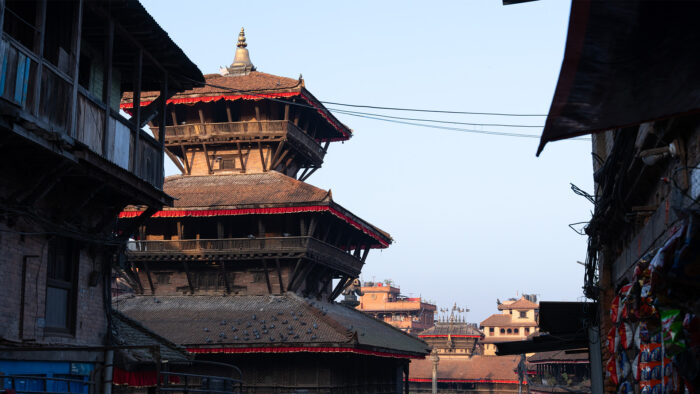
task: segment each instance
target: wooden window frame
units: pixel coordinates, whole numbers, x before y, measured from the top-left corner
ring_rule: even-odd
[[[44,332],[47,334],[58,334],[74,336],[76,331],[77,311],[78,285],[80,258],[80,250],[76,241],[66,238],[55,238],[49,242],[48,265],[53,264],[51,260],[56,258],[56,252],[66,253],[68,259],[67,264],[70,264],[70,277],[68,281],[49,277],[50,273],[47,267],[46,288],[46,298],[44,307],[45,313],[45,323]],[[68,291],[66,310],[66,327],[57,327],[49,326],[46,320],[49,294],[48,288],[64,289]]]

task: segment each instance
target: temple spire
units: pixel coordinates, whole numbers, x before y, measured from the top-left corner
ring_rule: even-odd
[[[237,47],[235,53],[234,60],[230,67],[221,67],[220,74],[226,76],[238,76],[251,74],[249,72],[255,71],[255,67],[251,62],[247,45],[244,28],[241,28],[238,38]]]

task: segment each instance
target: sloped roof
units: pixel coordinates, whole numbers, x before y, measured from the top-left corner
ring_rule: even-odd
[[[161,359],[168,362],[187,361],[188,357],[185,349],[180,347],[163,337],[148,329],[138,322],[117,311],[112,310],[112,329],[115,340],[117,346],[159,346]],[[155,362],[150,351],[143,349],[128,349],[123,352],[126,359],[133,363],[150,363]]]
[[[512,309],[524,310],[535,309],[539,308],[539,305],[530,301],[523,297],[511,303],[507,304],[502,304],[504,303],[498,305],[498,310],[514,310]]]
[[[175,198],[174,205],[170,207],[163,207],[161,211],[155,213],[152,217],[199,216],[218,216],[264,213],[270,214],[315,211],[328,211],[379,242],[374,247],[387,247],[392,241],[391,235],[357,216],[333,201],[331,193],[275,171],[268,171],[262,173],[202,175],[198,176],[188,175],[178,175],[167,177],[164,183],[164,191]],[[119,217],[124,219],[136,217],[144,208],[137,206],[127,206]],[[277,208],[290,208],[285,210]]]
[[[177,198],[172,208],[167,207],[163,209],[193,208],[234,207],[238,208],[257,207],[264,205],[283,205],[328,203],[332,199],[329,192],[275,171],[270,171],[261,173],[193,176],[178,175],[167,177],[164,183],[164,192]]]
[[[516,371],[519,362],[520,356],[474,356],[469,358],[440,358],[438,365],[438,380],[495,381],[508,381],[517,383],[518,377]],[[432,361],[428,358],[421,360],[412,360],[409,368],[409,380],[418,379],[432,379]]]
[[[589,362],[589,356],[588,352],[567,353],[567,350],[555,350],[557,351],[540,352],[536,353],[528,358],[527,361],[531,363],[540,363],[557,362],[559,363],[564,362],[581,363],[585,363]]]
[[[204,349],[244,348],[254,352],[269,352],[261,349],[281,349],[300,346],[319,348],[355,348],[415,356],[424,356],[428,351],[425,342],[351,308],[339,304],[306,299],[291,292],[280,296],[271,295],[259,296],[141,296],[125,297],[115,302],[114,308],[159,334],[184,347]]]
[[[418,335],[419,337],[438,336],[447,336],[448,334],[453,336],[460,335],[464,335],[480,337],[484,335],[477,329],[471,326],[466,323],[436,323],[436,325],[428,329],[423,331]]]
[[[514,322],[512,318],[514,315],[506,314],[494,314],[489,317],[479,324],[483,327],[489,326],[502,327],[536,327],[538,323],[528,320],[518,321],[517,318]]]

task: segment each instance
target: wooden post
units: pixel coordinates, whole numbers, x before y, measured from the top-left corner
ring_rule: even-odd
[[[278,282],[279,282],[280,294],[284,293],[285,291],[283,284],[281,268],[280,262],[278,257],[275,260],[277,270]]]
[[[290,106],[289,104],[285,104],[284,109],[284,120],[287,121],[289,120],[290,110]]]
[[[228,122],[232,123],[233,121],[230,105],[231,104],[227,103],[225,104],[226,108],[226,111]]]
[[[187,170],[187,175],[190,175],[191,173],[191,167],[187,156],[187,152],[183,144],[180,145],[182,152],[183,158],[186,170]]]
[[[107,28],[108,29],[107,40],[105,47],[105,59],[106,67],[103,96],[103,101],[106,105],[104,127],[102,138],[102,154],[107,156],[108,145],[109,119],[110,119],[112,110],[110,101],[112,85],[113,71],[113,55],[114,45],[115,25],[114,20],[110,17],[108,21]],[[138,129],[137,128],[134,147],[135,152],[137,153],[134,160],[134,172],[139,175],[138,167],[139,137]]]
[[[163,71],[163,79],[160,96],[164,98],[161,103],[158,130],[159,128],[158,142],[159,140],[161,149],[164,149],[164,143],[166,131],[167,107],[167,97],[169,97],[168,88],[168,73]]]
[[[45,0],[40,2],[39,10],[36,16],[36,21],[38,29],[37,36],[38,48],[34,48],[40,60],[37,64],[36,75],[36,82],[34,88],[34,95],[37,99],[35,100],[34,107],[29,111],[35,114],[39,115],[40,95],[42,83],[43,61],[43,51],[46,26],[46,13],[47,1]],[[76,93],[77,91],[76,85],[78,80],[74,62],[73,88]],[[75,111],[71,111],[71,126],[67,131],[70,136],[72,131],[73,117]],[[78,53],[79,48],[75,47],[73,54]],[[81,29],[79,25],[78,28],[74,29],[74,34]],[[75,108],[75,101],[71,101],[73,104],[71,110]],[[75,43],[75,35],[73,38],[73,43]],[[77,64],[77,59],[73,59]]]
[[[242,172],[245,173],[246,171],[246,163],[245,163],[243,158],[243,154],[240,142],[238,142],[236,143],[239,155],[239,159],[241,164]]]
[[[206,144],[202,144],[203,148],[203,153],[204,153],[209,174],[213,174],[212,167],[210,161],[210,160],[206,146]]]
[[[143,57],[143,52],[139,49],[137,52],[135,62],[135,73],[133,82],[134,84],[133,107],[133,115],[132,119],[134,122],[136,132],[135,133],[135,141],[140,138],[139,128],[141,117],[141,93],[142,79]],[[140,171],[137,166],[137,157],[140,158],[139,151],[135,143],[134,168],[134,172],[138,175]],[[105,130],[108,130],[109,122],[109,117],[106,117]]]
[[[71,113],[70,118],[70,127],[68,130],[68,134],[73,138],[77,133],[76,129],[78,126],[78,74],[80,71],[80,42],[83,30],[83,12],[84,0],[78,0],[78,20],[73,39],[73,53],[75,57],[73,64],[73,90],[71,93],[71,104],[70,109]],[[40,98],[37,94],[36,99],[37,105],[36,110],[38,114]],[[41,73],[37,69],[37,81],[41,81]],[[41,85],[39,82],[37,85]]]
[[[190,271],[188,265],[186,261],[183,261],[183,266],[185,271],[189,289],[190,289],[191,294],[193,294],[196,292],[195,291]]]
[[[265,274],[265,278],[269,294],[272,294],[272,289],[270,280],[269,275],[266,259],[262,259],[264,272]]]

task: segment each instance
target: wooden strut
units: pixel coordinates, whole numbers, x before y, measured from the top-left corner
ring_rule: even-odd
[[[242,151],[240,142],[238,142],[236,143],[239,155],[239,159],[241,164],[242,172],[245,173],[246,171],[246,163],[244,162],[243,153]]]
[[[180,146],[182,151],[183,158],[186,170],[187,170],[187,175],[191,175],[191,168],[184,145],[181,144]]]
[[[55,185],[56,185],[60,182],[62,177],[70,171],[70,163],[65,161],[46,173],[36,181],[35,186],[21,196],[14,198],[20,201],[21,204],[26,205],[32,205],[51,191]]]
[[[294,281],[288,286],[288,290],[296,292],[296,291],[299,287],[301,283],[301,281],[305,279],[314,267],[316,265],[313,261],[308,261],[308,264],[301,270],[296,278],[294,278]]]
[[[275,258],[275,262],[277,270],[278,282],[279,282],[280,294],[283,294],[285,291],[282,278],[281,266],[280,263],[279,258]]]
[[[269,170],[274,170],[275,166],[272,164],[276,162],[276,160],[284,146],[286,141],[282,140],[277,147],[269,162],[270,166],[269,165]]]
[[[151,289],[151,294],[155,294],[155,290],[154,286],[150,272],[148,265],[148,263],[144,261],[143,264],[145,272],[146,270],[147,278],[149,283],[150,291]]]
[[[190,289],[191,294],[193,294],[195,293],[194,288],[192,281],[191,274],[188,265],[186,261],[183,261],[183,267],[185,271],[189,289]]]
[[[289,279],[287,289],[290,290],[292,286],[293,281],[295,280],[299,272],[303,258],[299,258],[296,263],[291,275]]]
[[[144,288],[139,276],[135,271],[134,269],[133,262],[130,262],[130,266],[129,270],[131,274],[135,279],[136,282],[139,289],[139,293],[142,294],[144,293]]]
[[[320,167],[313,167],[310,172],[304,174],[300,177],[300,181],[304,181],[308,179],[313,173],[317,171]]]
[[[272,294],[272,289],[268,270],[267,263],[266,259],[262,259],[264,272],[265,272],[265,277],[268,290],[269,294]]]
[[[291,149],[286,149],[277,159],[277,160],[272,162],[272,166],[271,169],[274,169],[278,167],[282,162],[287,155],[288,154],[290,153]]]
[[[261,142],[259,140],[258,142],[258,147],[260,154],[261,161],[263,168],[263,172],[267,172],[268,171],[267,166],[266,159],[265,159],[263,151]]]
[[[323,273],[322,277],[323,276],[327,276],[327,278],[322,282],[320,287],[319,288],[316,293],[316,297],[318,297],[325,289],[330,281],[331,281],[333,277],[333,273],[331,269],[326,269]]]
[[[212,168],[211,165],[210,160],[206,146],[206,144],[202,144],[206,161],[207,166],[208,168],[208,172],[209,174],[213,174]]]
[[[167,148],[164,149],[164,150],[166,154],[176,166],[180,171],[183,175],[186,173],[185,169],[182,164],[176,156]]]
[[[361,262],[364,263],[366,259],[371,248],[371,246],[370,245],[366,245],[361,257]]]
[[[226,271],[225,260],[221,262],[220,267],[221,273],[220,273],[223,277],[226,292],[228,295],[231,291],[231,287],[229,283]]]
[[[342,275],[340,280],[334,289],[331,293],[329,297],[329,301],[332,301],[336,299],[345,288],[348,285],[352,282],[352,278],[350,276],[346,275]]]

